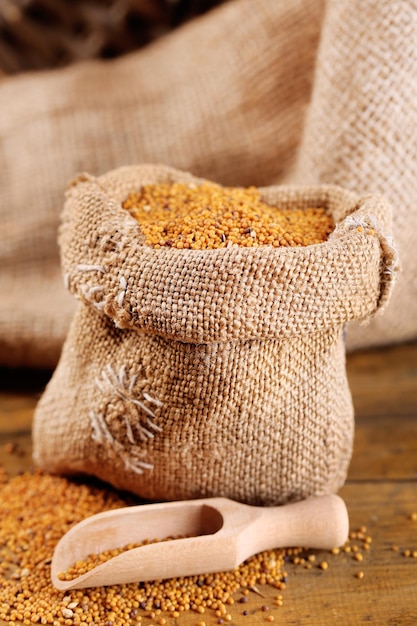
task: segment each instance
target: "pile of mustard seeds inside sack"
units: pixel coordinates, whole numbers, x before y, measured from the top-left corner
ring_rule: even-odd
[[[179,183],[165,183],[144,185],[139,192],[132,194],[124,201],[123,206],[139,223],[147,244],[155,248],[168,247],[199,250],[223,248],[233,245],[249,247],[271,246],[276,247],[305,246],[324,242],[335,227],[330,214],[323,208],[296,208],[284,209],[271,206],[262,200],[260,192],[257,188],[224,187],[207,182],[200,185]]]
[[[50,566],[55,545],[66,531],[79,521],[101,511],[137,504],[133,497],[121,494],[103,486],[82,484],[76,481],[39,472],[27,473],[9,479],[0,467],[0,621],[21,624],[51,624],[55,626],[85,626],[89,624],[104,626],[132,626],[145,623],[149,626],[171,625],[186,611],[196,615],[196,625],[204,626],[204,613],[209,615],[219,624],[225,624],[233,620],[234,605],[239,606],[240,615],[250,614],[243,607],[251,593],[259,597],[259,609],[267,623],[275,620],[257,586],[268,585],[273,591],[275,608],[282,606],[287,577],[285,565],[293,564],[308,569],[317,568],[327,571],[332,555],[329,551],[327,561],[316,557],[316,553],[299,548],[264,551],[249,559],[233,571],[215,574],[176,578],[154,582],[136,583],[62,592],[54,588],[50,579]],[[371,540],[364,528],[352,534],[345,547],[334,549],[333,554],[349,553],[355,561],[362,561]],[[74,576],[83,563],[74,564]],[[362,578],[364,573],[360,570],[355,576]],[[98,559],[105,560],[109,555],[105,554]]]

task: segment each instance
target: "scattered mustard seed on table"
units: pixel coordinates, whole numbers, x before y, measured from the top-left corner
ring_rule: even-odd
[[[285,589],[284,550],[274,550],[258,554],[230,572],[142,583],[136,583],[62,592],[53,587],[50,577],[50,568],[54,547],[64,533],[76,523],[98,512],[137,503],[109,488],[84,484],[62,477],[37,472],[23,474],[9,480],[4,476],[0,488],[0,500],[2,504],[0,511],[0,619],[9,622],[52,624],[56,626],[84,626],[88,624],[110,624],[116,626],[139,623],[146,613],[165,621],[164,615],[178,617],[183,611],[193,611],[199,616],[208,609],[228,621],[229,606],[234,604],[233,595],[241,589],[253,589],[259,584],[267,584],[278,590]]]
[[[270,206],[261,197],[260,191],[256,188],[223,187],[212,183],[206,182],[200,185],[177,183],[146,184],[136,193],[129,195],[122,205],[139,223],[147,244],[155,248],[170,247],[181,249],[210,249],[223,248],[235,244],[245,247],[271,246],[275,247],[302,246],[324,242],[335,227],[330,214],[323,208],[281,208]]]
[[[89,484],[40,472],[28,472],[10,479],[0,465],[0,621],[28,625],[35,624],[51,624],[55,626],[84,626],[91,624],[122,626],[140,624],[143,618],[154,620],[157,625],[169,624],[169,618],[178,619],[184,611],[193,611],[197,619],[208,612],[221,623],[232,621],[231,606],[241,607],[250,593],[263,598],[258,586],[267,585],[279,592],[275,597],[274,605],[277,609],[283,605],[282,591],[286,588],[287,578],[286,563],[299,567],[307,567],[314,563],[321,569],[327,569],[328,561],[318,560],[315,554],[298,547],[265,551],[250,558],[233,571],[197,576],[61,592],[52,586],[50,574],[50,566],[55,546],[64,533],[82,519],[99,512],[138,503],[137,499],[97,483]],[[359,549],[369,544],[370,537],[358,531],[352,534],[347,543],[351,546],[357,545]],[[257,611],[268,613],[268,608],[260,598]],[[340,558],[328,551],[328,558]],[[356,572],[354,576],[361,578],[364,572]],[[110,555],[98,555],[99,561]]]

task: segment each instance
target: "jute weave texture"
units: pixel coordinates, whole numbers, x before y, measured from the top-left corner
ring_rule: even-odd
[[[69,186],[59,238],[65,283],[80,303],[67,336],[60,362],[37,407],[34,423],[35,462],[49,471],[90,474],[149,499],[179,499],[220,495],[255,504],[275,504],[339,490],[345,479],[351,455],[353,432],[353,410],[346,374],[343,330],[348,321],[373,317],[388,302],[397,266],[397,256],[391,240],[391,209],[382,196],[359,196],[336,186],[297,187],[273,186],[262,188],[262,196],[277,207],[325,206],[332,214],[337,226],[325,243],[297,248],[229,248],[210,250],[154,249],[144,243],[139,224],[121,207],[124,199],[145,184],[178,181],[197,185],[203,180],[183,171],[156,165],[121,167],[99,178],[82,174]]]

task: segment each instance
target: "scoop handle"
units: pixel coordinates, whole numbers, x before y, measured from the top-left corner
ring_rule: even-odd
[[[266,550],[279,547],[291,547],[298,546],[306,548],[325,549],[331,549],[343,545],[348,538],[349,530],[349,519],[346,506],[342,498],[334,494],[312,497],[301,501],[278,507],[267,507],[260,509],[260,514],[256,521],[247,527],[241,545],[245,544],[250,552]]]

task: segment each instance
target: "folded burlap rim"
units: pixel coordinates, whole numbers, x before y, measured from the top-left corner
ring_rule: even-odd
[[[170,167],[154,164],[123,166],[100,177],[80,173],[68,186],[59,237],[65,282],[76,297],[112,318],[117,327],[150,332],[185,342],[203,343],[293,336],[324,329],[356,319],[367,319],[387,304],[398,268],[398,256],[390,235],[391,208],[384,197],[379,195],[360,196],[349,190],[333,185],[301,186],[272,186],[261,188],[262,198],[279,207],[322,206],[331,211],[337,226],[326,242],[305,247],[287,248],[245,248],[235,245],[225,249],[199,250],[155,249],[145,244],[138,222],[121,206],[125,198],[145,184],[167,182],[201,183],[205,180]]]

